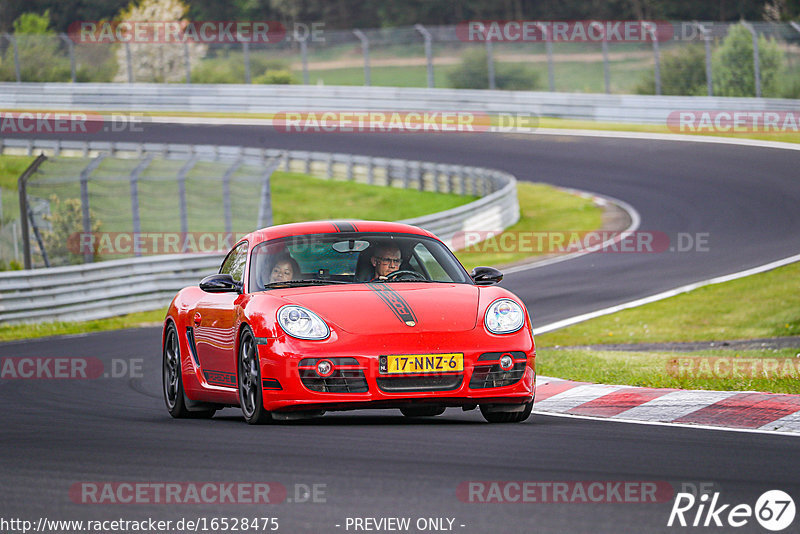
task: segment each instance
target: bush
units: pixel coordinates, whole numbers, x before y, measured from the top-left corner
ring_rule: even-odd
[[[459,89],[487,89],[489,85],[487,53],[484,48],[473,48],[463,54],[461,63],[447,74],[451,87]],[[539,72],[528,68],[495,62],[495,84],[498,89],[515,90],[533,90],[539,87]]]
[[[755,97],[755,90],[752,35],[748,29],[740,24],[730,28],[729,33],[719,47],[714,51],[712,60],[714,87],[714,94],[718,96],[741,97]],[[784,57],[776,42],[759,35],[758,41],[759,51],[762,97],[776,97],[780,95],[780,78],[784,63]]]
[[[71,74],[70,62],[67,54],[62,48],[62,42],[55,32],[49,28],[50,23],[49,10],[41,15],[34,13],[24,13],[14,21],[13,26],[18,49],[21,79],[26,82],[40,82],[69,81]],[[0,66],[0,81],[16,81],[16,74],[13,47],[9,45],[4,52]]]
[[[294,84],[298,82],[289,70],[268,70],[263,74],[253,79],[253,83],[262,84]]]
[[[209,57],[192,66],[191,78],[193,83],[245,83],[245,69],[244,56],[241,51],[228,49],[218,52],[215,57]],[[287,64],[283,61],[267,59],[251,50],[250,59],[251,80],[256,83],[268,83],[256,81],[269,71],[289,71]]]
[[[83,231],[81,202],[78,198],[67,199],[62,201],[53,194],[50,198],[52,213],[46,218],[52,224],[52,230],[44,233],[43,238],[44,244],[52,265],[63,264],[61,263],[78,264],[83,263],[83,255],[80,251],[81,240],[80,235]],[[94,213],[90,209],[91,232],[96,235],[100,230],[101,223],[95,219]],[[93,259],[98,260],[99,256],[96,252]]]
[[[705,65],[705,47],[701,44],[691,44],[685,47],[663,54],[660,62],[662,95],[671,95],[701,96],[707,94],[707,85]],[[636,94],[655,94],[655,72],[651,70],[635,88]]]

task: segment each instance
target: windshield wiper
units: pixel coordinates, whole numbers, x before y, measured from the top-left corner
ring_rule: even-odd
[[[295,280],[267,283],[263,288],[287,287],[320,284],[318,285],[339,284],[348,284],[349,282],[334,280],[309,279]]]

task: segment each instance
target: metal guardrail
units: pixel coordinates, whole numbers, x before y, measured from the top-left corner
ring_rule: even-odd
[[[69,111],[168,112],[271,113],[293,111],[402,111],[433,112],[453,111],[494,114],[507,113],[584,120],[638,123],[665,123],[670,113],[676,111],[746,110],[751,111],[797,111],[797,101],[788,99],[585,94],[540,92],[376,87],[247,85],[221,84],[213,85],[137,84],[0,83],[0,109],[48,109]]]
[[[459,232],[472,230],[499,231],[517,222],[519,215],[515,178],[507,173],[491,169],[355,155],[224,146],[119,143],[24,139],[0,139],[0,154],[32,154],[40,152],[52,155],[77,155],[94,157],[101,153],[109,153],[119,157],[140,157],[155,153],[167,159],[241,160],[254,164],[281,157],[283,170],[302,172],[323,179],[352,181],[389,187],[398,187],[481,196],[478,200],[446,211],[401,221],[426,228],[448,242]],[[51,320],[90,320],[165,306],[180,288],[197,283],[202,276],[216,270],[222,258],[219,254],[153,256],[55,268],[0,273],[0,323]]]

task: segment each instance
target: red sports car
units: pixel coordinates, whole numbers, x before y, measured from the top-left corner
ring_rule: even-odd
[[[246,421],[252,424],[322,415],[325,411],[397,407],[408,417],[440,415],[446,407],[477,408],[489,422],[520,422],[530,417],[535,390],[535,349],[530,319],[520,298],[495,285],[503,276],[498,270],[479,266],[469,275],[447,247],[430,232],[411,226],[390,222],[346,221],[286,224],[256,231],[239,240],[223,261],[218,273],[204,278],[199,285],[182,289],[170,304],[163,331],[163,389],[167,408],[173,417],[210,417],[222,407],[240,406]]]

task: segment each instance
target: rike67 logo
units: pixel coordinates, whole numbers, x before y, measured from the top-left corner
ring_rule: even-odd
[[[782,490],[771,490],[762,494],[757,500],[754,506],[744,503],[734,505],[721,502],[719,492],[701,494],[698,498],[694,493],[678,492],[666,526],[697,527],[730,527],[737,528],[747,525],[753,518],[765,529],[775,532],[785,530],[794,522],[796,509],[792,497]]]

